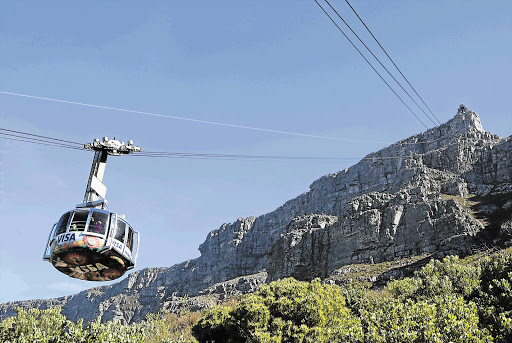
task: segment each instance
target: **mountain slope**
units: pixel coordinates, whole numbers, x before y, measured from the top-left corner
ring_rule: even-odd
[[[13,315],[16,306],[45,308],[58,305],[63,307],[63,313],[73,321],[83,317],[87,322],[100,315],[104,321],[114,319],[126,322],[141,320],[148,313],[164,308],[176,312],[182,305],[197,308],[208,306],[225,296],[252,291],[261,283],[289,276],[303,280],[336,275],[343,266],[361,263],[376,263],[417,256],[443,256],[449,254],[465,255],[482,246],[505,244],[508,237],[508,228],[512,228],[512,164],[509,158],[512,148],[510,138],[501,138],[483,130],[479,116],[461,105],[455,117],[443,125],[406,139],[369,155],[348,169],[321,177],[312,184],[309,191],[287,202],[273,212],[257,217],[241,218],[209,233],[204,243],[199,246],[201,257],[166,268],[150,268],[135,272],[117,284],[94,288],[72,296],[55,299],[5,303],[0,306],[1,317]]]

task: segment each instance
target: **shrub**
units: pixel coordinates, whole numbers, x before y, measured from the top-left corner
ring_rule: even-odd
[[[462,342],[487,342],[492,340],[487,331],[480,329],[476,305],[466,302],[463,298],[450,295],[442,297],[437,297],[435,302],[421,301],[416,302],[409,299],[402,301],[396,299],[388,301],[370,311],[364,309],[361,314],[361,318],[365,332],[365,342],[451,342],[455,341]]]
[[[201,342],[307,342],[360,341],[362,337],[362,330],[359,320],[353,316],[345,305],[345,300],[338,286],[323,285],[318,278],[310,283],[297,281],[292,278],[288,278],[263,286],[255,293],[247,296],[238,303],[235,309],[223,307],[216,307],[206,312],[204,316],[193,329],[194,336]]]
[[[170,313],[162,312],[155,314],[148,314],[146,320],[140,323],[132,324],[132,326],[140,326],[144,333],[145,337],[144,343],[163,342],[167,343],[176,342],[182,343],[187,342],[197,342],[192,335],[191,330],[192,325],[196,324],[201,315],[200,312],[190,312],[188,311],[181,316]]]
[[[404,299],[409,298],[417,300],[430,299],[439,296],[443,296],[451,294],[466,297],[470,296],[479,286],[479,281],[480,269],[476,266],[462,264],[457,256],[447,256],[442,261],[436,260],[432,260],[425,266],[420,271],[416,272],[414,278],[407,278],[390,282],[387,286],[387,290],[396,297]]]
[[[479,312],[483,325],[491,331],[497,342],[512,342],[512,254],[502,252],[483,259],[480,263],[481,272],[480,279],[480,285],[473,295],[473,299],[479,306]]]
[[[95,342],[186,343],[201,342],[218,342],[233,343],[244,342],[269,343],[300,342],[304,343],[357,342],[512,342],[512,257],[510,253],[503,252],[485,258],[472,265],[464,264],[456,257],[448,257],[440,261],[432,260],[412,277],[390,282],[384,290],[372,290],[357,284],[349,284],[341,287],[323,284],[317,279],[310,283],[297,281],[290,278],[264,285],[255,293],[230,300],[202,313],[183,311],[181,316],[168,313],[151,314],[142,322],[126,326],[113,322],[102,323],[99,318],[84,327],[82,319],[76,323],[67,320],[57,308],[42,310],[17,308],[17,315],[0,322],[0,341],[14,343],[34,342],[39,343],[57,343],[61,342],[78,343]]]
[[[144,338],[142,327],[135,325],[130,327],[122,325],[116,322],[101,323],[99,318],[88,324],[84,329],[82,319],[75,323],[68,320],[62,315],[59,306],[48,310],[31,309],[27,311],[21,308],[17,308],[17,315],[6,319],[0,323],[0,338],[1,342],[24,343],[77,343],[92,342],[107,343],[130,342],[142,342]]]
[[[70,333],[79,335],[80,333],[76,331],[77,328],[60,313],[61,309],[57,307],[46,310],[32,309],[27,311],[20,307],[16,311],[18,315],[8,318],[0,323],[0,341],[5,342],[13,342],[26,343],[39,342],[43,343],[50,342],[68,342]]]

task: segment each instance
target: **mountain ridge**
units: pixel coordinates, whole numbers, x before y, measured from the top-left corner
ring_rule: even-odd
[[[16,306],[45,308],[62,305],[62,313],[72,320],[83,318],[87,322],[101,316],[103,322],[113,319],[126,323],[144,319],[147,313],[165,309],[177,311],[185,306],[199,309],[213,305],[218,299],[255,290],[260,284],[289,276],[302,280],[317,278],[329,279],[345,266],[360,263],[377,263],[419,256],[465,255],[486,244],[508,244],[507,224],[512,227],[512,218],[506,209],[512,207],[512,164],[508,158],[512,150],[512,140],[484,131],[478,114],[461,105],[454,118],[439,126],[400,141],[368,155],[350,168],[320,177],[311,184],[308,191],[288,201],[272,212],[256,217],[241,218],[210,232],[199,247],[200,257],[165,268],[148,268],[135,272],[117,284],[97,287],[67,297],[0,304],[0,318],[13,315]]]

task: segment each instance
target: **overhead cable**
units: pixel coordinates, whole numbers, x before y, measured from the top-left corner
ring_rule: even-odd
[[[245,159],[255,159],[278,160],[298,160],[296,161],[304,160],[315,161],[344,160],[348,158],[330,157],[324,157],[302,156],[287,156],[265,155],[256,155],[234,154],[201,153],[185,152],[141,152],[132,154],[132,156],[157,157],[193,157],[202,158],[200,157],[209,158],[222,158]]]
[[[244,154],[229,154],[207,153],[184,152],[146,151],[144,152],[137,152],[128,156],[142,157],[165,158],[209,159],[224,160],[249,160],[256,161],[260,160],[271,161],[289,161],[304,162],[308,161],[317,162],[330,162],[352,160],[369,160],[373,161],[408,158],[415,158],[421,154],[414,154],[398,156],[384,156],[380,157],[372,156],[368,156],[363,158],[357,157],[325,157],[303,156],[248,155]],[[0,128],[0,131],[17,132],[15,134],[0,132],[0,139],[16,141],[78,150],[90,151],[85,149],[82,144],[51,137],[43,136],[12,130]],[[82,147],[79,147],[71,144],[77,144],[82,145]],[[36,138],[32,137],[44,137],[44,139]],[[445,146],[453,145],[457,143],[452,143]],[[70,144],[60,142],[70,142]]]
[[[329,14],[320,3],[316,0],[314,0],[317,4],[332,22],[337,28],[345,37],[357,51],[361,56],[370,66],[374,71],[380,78],[397,97],[423,126],[428,130],[429,128],[412,110],[398,94],[389,84],[375,68],[345,33],[336,22]]]
[[[87,151],[85,150],[87,149],[74,146],[61,144],[56,142],[44,141],[37,140],[32,138],[20,138],[13,135],[6,134],[4,133],[0,133],[0,139],[1,139],[24,142],[29,143],[43,145],[58,147],[72,149],[76,150],[80,150]]]
[[[429,111],[437,121],[440,125],[441,123],[437,117],[432,111],[409,81],[402,72],[390,56],[365,23],[356,11],[349,2],[348,0],[345,0],[346,2],[370,34],[395,67],[411,88]]]
[[[209,153],[195,153],[165,152],[161,152],[157,153],[133,153],[128,156],[163,158],[161,157],[169,158],[205,159],[228,160],[257,160],[290,161],[319,161],[330,162],[342,160],[358,159],[356,158],[321,157],[299,156],[276,156],[254,155],[215,154]],[[72,149],[86,151],[91,151],[87,149],[56,142],[48,141],[29,137],[25,137],[18,135],[4,133],[0,132],[0,139],[16,141],[49,146]]]
[[[282,156],[260,155],[240,155],[222,154],[200,153],[191,153],[193,152],[185,153],[172,152],[160,153],[150,153],[146,154],[142,153],[135,153],[128,156],[135,157],[171,158],[181,158],[204,159],[217,159],[240,160],[263,160],[270,161],[268,160],[281,161],[313,161],[318,162],[325,161],[329,162],[353,160],[368,161],[396,160],[399,159],[413,159],[425,154],[417,154],[410,152],[410,155],[392,156],[367,156],[362,158],[360,157],[322,157],[300,156]],[[458,144],[456,142],[445,145],[444,147],[447,147]]]
[[[220,126],[267,132],[272,133],[289,135],[313,138],[362,143],[386,144],[383,142],[333,137],[287,131],[270,129],[233,124],[211,121],[175,116],[157,113],[133,110],[85,103],[65,100],[42,97],[18,93],[4,91],[0,91],[0,94],[10,95],[42,100],[90,107],[124,112],[173,119]]]
[[[82,146],[84,145],[82,143],[74,142],[66,140],[59,139],[50,137],[44,136],[28,133],[12,130],[8,129],[0,128],[0,131],[4,131],[16,133],[25,135],[30,136],[42,138],[49,140],[57,141],[62,142],[69,143]]]
[[[423,109],[417,102],[402,85],[386,67],[380,60],[352,28],[344,19],[339,13],[331,4],[328,0],[324,0],[329,6],[357,38],[359,41],[378,62],[391,77],[398,85],[416,105],[432,123],[436,126],[438,125],[431,117],[430,115],[426,113]]]

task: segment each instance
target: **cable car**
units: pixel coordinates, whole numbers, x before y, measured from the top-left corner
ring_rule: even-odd
[[[140,151],[140,147],[134,147],[130,140],[128,146],[116,140],[109,140],[105,136],[102,141],[97,139],[91,144],[83,145],[87,149],[96,150],[83,203],[76,206],[76,208],[63,214],[50,232],[42,260],[48,261],[59,271],[71,277],[91,281],[106,281],[115,280],[134,267],[136,262],[140,240],[140,235],[123,216],[106,209],[106,187],[102,182],[104,172],[106,164],[107,155],[117,156]]]

